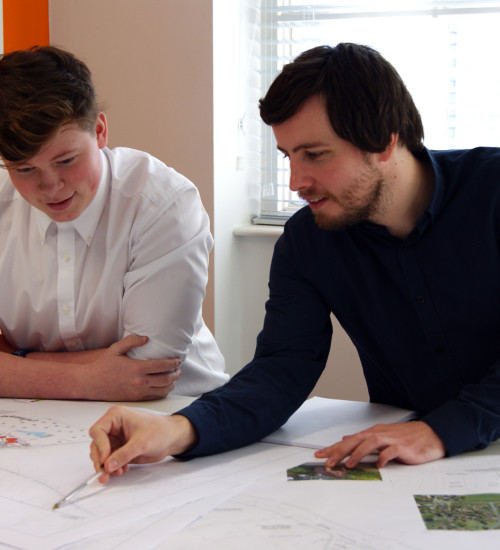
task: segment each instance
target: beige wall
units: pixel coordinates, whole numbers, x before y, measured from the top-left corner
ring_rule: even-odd
[[[110,129],[109,145],[134,147],[153,154],[193,181],[200,191],[204,204],[213,222],[213,95],[212,0],[49,0],[50,44],[64,47],[83,59],[92,70],[98,94],[105,107]],[[214,310],[213,301],[213,266],[211,266],[210,280],[204,305],[204,317],[208,325],[213,328]]]

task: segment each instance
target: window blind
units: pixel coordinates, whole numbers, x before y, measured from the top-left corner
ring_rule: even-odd
[[[500,76],[493,61],[500,50],[500,1],[479,1],[463,0],[447,1],[401,0],[397,1],[329,2],[314,0],[305,3],[298,0],[261,0],[260,41],[262,97],[285,64],[307,49],[324,44],[334,46],[340,42],[354,42],[374,47],[393,64],[404,80],[423,118],[426,146],[432,149],[466,148],[482,145],[500,146]],[[260,183],[261,187],[260,213],[253,223],[282,224],[303,204],[288,187],[289,174],[288,163],[277,151],[271,129],[266,127],[262,131]]]

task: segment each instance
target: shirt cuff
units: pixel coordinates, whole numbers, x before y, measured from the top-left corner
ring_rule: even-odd
[[[447,452],[447,456],[453,456],[467,451],[483,449],[496,438],[495,432],[498,432],[498,424],[495,431],[489,424],[486,412],[484,415],[478,412],[477,408],[469,404],[456,401],[449,401],[422,417],[421,420],[427,423],[435,432],[445,445]]]

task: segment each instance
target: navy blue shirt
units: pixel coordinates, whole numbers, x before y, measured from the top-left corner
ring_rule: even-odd
[[[449,455],[484,447],[500,436],[500,149],[480,148],[468,151],[427,151],[435,173],[434,198],[410,235],[402,240],[390,234],[385,227],[365,222],[335,233],[318,228],[307,206],[291,218],[276,245],[272,261],[264,327],[258,337],[255,358],[223,387],[202,397],[180,413],[191,419],[201,437],[196,448],[184,456],[193,456],[223,451],[257,441],[282,425],[310,394],[326,363],[331,343],[330,315],[332,311],[357,347],[372,402],[386,403],[417,411],[442,439]]]

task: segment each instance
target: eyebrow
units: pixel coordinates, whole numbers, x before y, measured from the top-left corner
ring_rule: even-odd
[[[22,161],[13,162],[8,164],[8,166],[6,162],[6,167],[14,169],[26,165],[31,165],[31,160],[33,157],[28,158],[30,159],[20,160]],[[50,162],[57,162],[59,159],[76,154],[76,149],[71,149],[61,153],[50,159]]]
[[[309,149],[317,147],[324,147],[327,145],[323,142],[317,141],[319,142],[310,142],[298,145],[292,149],[292,153],[296,153],[301,150],[305,149]],[[284,154],[287,154],[287,151],[279,146],[277,146],[277,149]]]
[[[52,162],[59,160],[60,158],[69,156],[77,154],[76,153],[76,149],[71,149],[69,150],[68,150],[59,154],[52,158]]]

